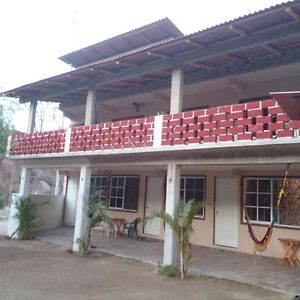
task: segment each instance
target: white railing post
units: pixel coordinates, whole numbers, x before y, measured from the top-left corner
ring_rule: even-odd
[[[66,129],[65,137],[65,141],[64,152],[66,152],[64,153],[69,152],[70,148],[71,136],[71,128],[67,128],[69,129]]]
[[[163,115],[156,115],[154,121],[154,135],[153,146],[155,147],[159,147],[161,146],[162,134],[163,119]]]

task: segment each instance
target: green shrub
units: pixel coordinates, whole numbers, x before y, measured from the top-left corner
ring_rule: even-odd
[[[39,209],[47,204],[49,204],[49,202],[38,202],[36,203],[31,201],[29,197],[24,199],[20,199],[16,202],[15,206],[17,210],[16,215],[15,213],[14,218],[18,220],[19,225],[16,231],[19,235],[19,239],[24,240],[29,239],[31,238],[31,234],[34,229],[38,229],[42,224],[42,220],[40,218],[37,213]]]
[[[160,276],[161,275],[163,277],[179,277],[180,275],[180,271],[177,266],[171,265],[166,265],[164,266],[159,266],[158,271]]]

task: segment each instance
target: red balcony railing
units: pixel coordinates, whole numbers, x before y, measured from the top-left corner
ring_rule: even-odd
[[[154,117],[146,117],[148,118],[143,118],[119,121],[115,122],[109,122],[87,126],[72,127],[70,146],[70,152],[80,151],[101,150],[114,149],[129,148],[150,147],[153,145],[154,123]]]
[[[14,156],[22,156],[44,154],[58,154],[64,152],[77,152],[115,150],[135,148],[172,147],[179,145],[214,143],[238,143],[242,141],[269,139],[271,144],[273,139],[288,138],[295,138],[299,136],[300,121],[290,119],[274,99],[245,103],[191,111],[159,117],[151,117],[98,124],[87,126],[79,126],[66,130],[60,130],[12,136],[9,155]]]
[[[268,139],[286,137],[294,137],[299,136],[300,121],[294,121],[289,118],[275,100],[271,99],[269,100],[252,102],[198,110],[176,114],[163,116],[162,145],[165,146],[179,145],[195,143],[209,143],[264,139]]]

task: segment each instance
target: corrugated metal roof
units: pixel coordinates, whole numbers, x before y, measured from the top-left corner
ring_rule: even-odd
[[[183,36],[183,33],[167,18],[157,21],[146,25],[100,42],[78,50],[74,51],[59,58],[63,61],[77,68],[113,56],[119,55],[122,53],[132,51],[137,48],[145,47],[151,44],[166,40],[167,39]]]
[[[118,54],[101,59],[79,67],[78,69],[17,88],[8,92],[9,95],[30,96],[28,95],[42,94],[44,89],[59,89],[59,82],[66,84],[86,81],[95,76],[102,76],[108,71],[117,72],[121,71],[126,67],[126,63],[134,68],[134,64],[142,64],[152,62],[158,60],[159,56],[176,57],[176,55],[204,47],[208,48],[229,41],[244,38],[254,35],[258,32],[267,30],[295,22],[292,17],[283,10],[290,6],[300,18],[300,0],[295,0],[282,3],[247,15],[185,36],[180,35],[144,45]],[[266,49],[258,49],[257,46],[253,47],[250,46],[246,49],[237,51],[232,55],[241,56],[241,60],[246,57],[264,55],[267,53]],[[295,38],[279,42],[274,46],[282,49],[299,47],[300,37],[299,31],[299,40]],[[227,62],[229,58],[218,55],[208,59],[199,57],[199,62],[209,63],[213,65],[218,65]],[[234,30],[228,30],[231,24],[241,32],[239,33]],[[161,20],[152,24],[160,24]],[[242,32],[245,36],[241,37]],[[141,28],[146,28],[148,25]]]

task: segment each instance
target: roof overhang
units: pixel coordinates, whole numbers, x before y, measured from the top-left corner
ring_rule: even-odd
[[[285,112],[291,120],[300,120],[300,91],[289,91],[287,92],[271,92],[270,95],[279,103],[281,107]]]
[[[161,88],[170,87],[171,70],[175,68],[183,68],[185,73],[185,84],[192,83],[270,68],[282,65],[292,64],[300,61],[300,1],[296,0],[278,5],[226,23],[186,36],[173,37],[115,55],[89,64],[72,71],[23,86],[6,92],[6,96],[19,97],[21,102],[27,102],[33,100],[39,100],[66,103],[85,101],[87,90],[92,88],[97,90],[97,98],[101,100],[120,96],[129,95]]]

